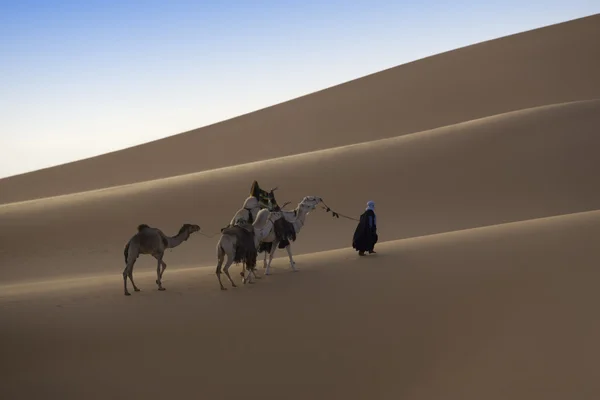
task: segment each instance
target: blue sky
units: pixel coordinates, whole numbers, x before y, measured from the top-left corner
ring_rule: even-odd
[[[600,2],[588,0],[519,2],[511,0],[493,2],[471,1],[328,1],[131,1],[12,1],[0,0],[0,140],[3,155],[0,159],[0,178],[96,155],[165,137],[233,117],[391,67],[455,48],[502,36],[600,12]]]

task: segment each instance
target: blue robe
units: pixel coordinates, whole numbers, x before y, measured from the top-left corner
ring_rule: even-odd
[[[360,217],[360,220],[356,228],[353,238],[352,247],[357,251],[372,251],[378,240],[376,218],[374,211],[368,208]]]

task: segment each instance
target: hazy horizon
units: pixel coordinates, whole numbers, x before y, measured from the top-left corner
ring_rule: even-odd
[[[156,1],[145,2],[145,9],[133,4],[92,1],[79,5],[62,2],[27,2],[5,5],[0,20],[0,50],[4,59],[0,71],[5,78],[0,87],[0,130],[5,156],[0,159],[0,178],[6,177],[94,156],[144,143],[222,121],[392,67],[446,51],[484,41],[594,14],[600,11],[600,5],[588,1],[519,5],[514,1],[495,4],[424,2],[417,4],[365,1],[361,0],[345,6],[340,2],[333,4],[266,2],[257,7],[241,1],[222,2],[217,5],[186,5],[173,2],[166,6]]]

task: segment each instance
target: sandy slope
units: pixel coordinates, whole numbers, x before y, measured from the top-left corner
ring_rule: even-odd
[[[0,180],[0,203],[88,190],[211,169],[219,167],[412,133],[524,108],[570,101],[600,98],[600,45],[600,15],[595,15],[459,49],[400,66],[234,119],[148,144],[79,162]]]
[[[305,195],[320,195],[337,211],[356,216],[361,213],[367,200],[377,200],[381,238],[388,240],[600,208],[600,189],[593,183],[600,164],[596,151],[600,146],[600,100],[571,103],[526,110],[400,137],[185,176],[87,193],[0,206],[1,281],[37,280],[60,276],[118,274],[124,266],[122,248],[139,223],[146,223],[174,234],[183,223],[197,223],[209,233],[218,232],[242,205],[253,178],[266,187],[279,185],[278,200],[297,203]],[[309,215],[305,226],[293,248],[297,254],[350,246],[355,221],[336,219],[320,210]],[[215,238],[196,236],[167,255],[166,261],[172,268],[182,264],[215,265]],[[138,271],[154,267],[153,258],[140,259]]]
[[[168,274],[166,293],[153,290],[152,275],[140,274],[139,282],[143,291],[125,299],[118,288],[119,277],[56,291],[13,294],[0,300],[3,322],[0,331],[3,355],[0,359],[0,398],[123,399],[127,398],[312,399],[529,399],[596,399],[600,394],[596,365],[600,352],[597,340],[600,330],[596,309],[598,302],[600,211],[590,212],[385,243],[380,246],[378,255],[358,260],[347,249],[299,257],[304,270],[296,274],[279,271],[254,285],[221,292],[210,268]]]
[[[595,365],[600,354],[597,311],[600,249],[600,190],[597,183],[600,141],[599,15],[431,57],[191,133],[69,165],[0,180],[0,203],[131,182],[140,183],[0,206],[0,398],[119,399],[123,398],[398,399],[598,399],[600,392]],[[359,258],[348,248],[356,222],[314,211],[293,247],[301,273],[290,273],[285,259],[275,259],[274,275],[251,285],[221,293],[213,271],[216,238],[196,237],[166,255],[165,292],[155,291],[153,261],[148,255],[139,260],[134,274],[143,291],[126,298],[122,293],[123,246],[138,224],[147,223],[174,234],[184,222],[198,223],[209,233],[217,232],[241,205],[254,178],[265,188],[279,185],[278,200],[296,203],[305,195],[320,195],[337,211],[357,217],[371,198],[377,202],[381,243],[376,256]],[[224,143],[254,132],[270,145],[242,144],[230,157],[223,157]],[[255,159],[267,160],[203,171]],[[146,164],[159,153],[161,164]]]

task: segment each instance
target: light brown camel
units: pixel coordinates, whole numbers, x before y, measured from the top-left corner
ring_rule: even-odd
[[[164,234],[160,229],[153,228],[145,224],[138,225],[138,232],[129,240],[124,249],[124,254],[126,266],[123,272],[124,286],[124,295],[129,296],[130,294],[127,288],[127,276],[130,279],[135,291],[141,290],[135,285],[132,274],[134,265],[140,254],[149,254],[158,260],[157,269],[157,278],[156,282],[159,291],[165,290],[161,281],[163,273],[167,266],[163,259],[164,253],[167,248],[175,248],[188,239],[191,234],[200,230],[198,225],[185,223],[180,229],[177,235],[170,237]]]
[[[281,212],[270,212],[266,209],[262,209],[257,213],[256,218],[252,224],[247,223],[244,219],[237,220],[234,225],[223,229],[222,234],[216,247],[217,253],[217,262],[216,273],[221,289],[226,290],[221,281],[221,270],[226,274],[233,287],[237,287],[233,281],[228,271],[233,262],[238,263],[243,262],[244,266],[242,274],[244,284],[247,278],[244,275],[244,269],[249,271],[248,282],[252,283],[250,276],[252,273],[256,277],[254,270],[256,266],[257,250],[258,245],[262,239],[270,234],[273,229],[275,221],[283,216]],[[226,255],[228,260],[223,268],[223,263]]]

